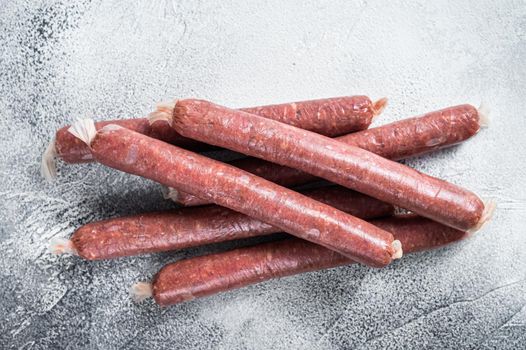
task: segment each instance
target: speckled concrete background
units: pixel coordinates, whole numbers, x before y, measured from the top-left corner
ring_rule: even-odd
[[[267,1],[252,5],[242,1],[172,3],[167,1],[4,1],[0,1],[0,211],[0,316],[0,347],[27,349],[131,349],[177,349],[212,348],[230,349],[427,348],[515,349],[526,347],[526,221],[526,117],[526,3],[522,1],[422,1],[409,3],[394,1]],[[56,257],[46,253],[49,238],[67,236],[80,224],[113,216],[169,207],[155,184],[92,164],[60,167],[59,181],[48,186],[39,175],[39,158],[54,130],[78,117],[117,118],[145,115],[158,100],[176,97],[201,97],[234,107],[357,93],[390,97],[390,105],[377,124],[460,103],[485,103],[492,108],[492,126],[464,145],[407,162],[413,166],[496,199],[499,207],[493,222],[471,240],[439,251],[410,256],[381,271],[353,265],[274,281],[161,310],[152,301],[137,305],[130,301],[127,288],[136,281],[148,279],[165,263],[189,256],[225,249],[233,244],[105,262],[86,262],[73,257]]]

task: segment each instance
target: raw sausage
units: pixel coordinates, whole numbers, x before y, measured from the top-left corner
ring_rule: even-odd
[[[59,239],[54,241],[52,250],[56,253],[70,252],[89,260],[97,260],[174,250],[231,240],[263,235],[280,232],[277,228],[247,216],[219,206],[209,206],[194,208],[184,208],[177,210],[137,215],[105,220],[84,225],[75,231],[70,240]],[[302,192],[307,196],[355,216],[365,219],[377,218],[393,214],[394,210],[393,206],[353,191],[337,186],[329,186],[310,190]]]
[[[172,125],[182,135],[257,157],[307,172],[404,208],[447,225],[463,230],[478,229],[487,218],[492,206],[485,212],[485,205],[475,194],[449,183],[423,174],[413,169],[385,159],[365,150],[310,132],[243,112],[229,109],[206,101],[189,99],[178,101],[174,110]]]
[[[398,121],[378,127],[365,130],[338,137],[337,141],[356,146],[389,159],[397,160],[418,155],[457,144],[475,135],[488,120],[483,112],[470,105],[465,104],[442,109],[419,116]],[[229,162],[229,164],[252,173],[283,186],[290,187],[304,184],[316,180],[315,176],[290,167],[283,166],[256,158],[249,157]],[[170,189],[170,198],[183,205],[188,206],[202,205],[207,204],[205,200],[175,189]]]
[[[153,279],[151,290],[148,285],[140,284],[135,288],[150,289],[157,304],[161,306],[166,306],[238,288],[276,278],[312,271],[335,267],[354,263],[353,261],[335,252],[303,240],[291,238],[286,240],[258,245],[210,255],[181,260],[163,267]],[[414,252],[433,249],[463,239],[468,234],[421,217],[409,217],[407,218],[393,218],[374,221],[375,224],[387,230],[391,230],[395,237],[401,241],[407,252]]]
[[[239,109],[247,113],[258,115],[267,119],[274,120],[300,128],[328,136],[333,137],[347,134],[351,132],[367,129],[375,116],[379,115],[385,107],[387,102],[385,98],[373,102],[366,96],[346,96],[342,97],[329,98],[258,107]]]
[[[368,130],[342,136],[336,139],[341,142],[359,147],[388,159],[397,160],[419,155],[460,143],[475,135],[482,127],[487,125],[487,112],[484,107],[478,109],[468,104],[464,104],[435,111],[419,116],[398,121]]]
[[[169,143],[175,144],[181,147],[199,151],[211,147],[200,142],[183,137],[174,130],[170,130],[168,123],[161,121],[151,124],[147,118],[138,118],[136,119],[120,120],[104,121],[95,123],[96,129],[99,130],[105,126],[111,124],[116,124],[129,129]],[[70,126],[66,126],[59,129],[56,133],[54,146],[56,151],[57,156],[67,163],[83,163],[93,161],[93,157],[88,147],[80,140],[67,131]]]
[[[392,259],[401,257],[402,250],[399,241],[395,241],[390,233],[364,221],[334,208],[244,171],[228,165],[115,125],[108,125],[97,132],[92,120],[83,120],[74,124],[69,131],[89,145],[96,161],[111,167],[156,181],[166,186],[179,187],[183,190],[272,225],[284,231],[334,250],[365,264],[377,267],[381,267],[390,263]]]
[[[399,242],[394,240],[391,234],[357,218],[324,204],[246,172],[225,164],[115,125],[108,125],[97,132],[92,120],[83,120],[74,124],[69,131],[90,145],[92,154],[98,162],[123,171],[148,178],[167,186],[180,186],[184,190],[210,200],[217,204],[245,214],[277,227],[284,231],[335,250],[358,261],[372,266],[379,267],[389,264],[393,258],[401,257],[401,248]]]
[[[250,157],[229,162],[227,163],[238,168],[244,170],[285,187],[290,187],[307,183],[318,179],[312,175],[299,170],[273,163],[261,159]],[[166,189],[165,197],[174,201],[184,206],[196,206],[210,204],[208,200],[198,197],[190,193],[171,187]]]
[[[275,120],[329,136],[336,136],[367,128],[375,115],[380,114],[386,103],[385,98],[373,103],[367,96],[348,96],[263,106],[240,109],[250,113],[258,114],[263,117]],[[109,124],[116,124],[121,126],[180,147],[197,151],[212,149],[210,145],[186,138],[177,133],[163,120],[162,116],[167,115],[171,116],[174,102],[157,105],[157,111],[151,113],[149,118],[142,118],[99,122],[95,124],[98,130]],[[58,130],[53,141],[49,145],[42,158],[41,173],[49,180],[53,179],[56,175],[53,158],[58,157],[68,163],[78,163],[89,162],[93,159],[87,146],[68,132],[69,125]]]
[[[460,187],[436,178],[421,173],[415,170],[367,151],[318,134],[241,111],[232,110],[203,100],[188,99],[178,101],[174,109],[172,124],[176,131],[185,136],[253,156],[265,159],[269,161],[301,170],[401,207],[449,226],[462,230],[474,230],[479,228],[486,220],[491,208],[485,211],[485,203],[474,194]]]
[[[151,284],[138,283],[132,290],[137,297],[146,297],[152,294],[157,304],[166,306],[238,288],[276,278],[349,264],[353,261],[335,252],[303,240],[293,238],[209,255],[181,260],[165,266],[156,275]],[[405,252],[414,252],[433,249],[465,238],[468,234],[424,218],[410,215],[377,220],[373,220],[374,224],[392,232],[394,236],[402,242]]]

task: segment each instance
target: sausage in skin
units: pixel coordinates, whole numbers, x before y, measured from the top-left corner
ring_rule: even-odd
[[[297,238],[283,240],[213,254],[185,259],[164,266],[153,279],[151,285],[140,283],[133,288],[132,292],[143,294],[142,298],[152,294],[156,303],[163,307],[242,287],[272,279],[355,263],[353,261],[333,251]],[[402,242],[405,252],[414,252],[433,249],[465,238],[468,234],[424,218],[412,215],[401,215],[390,218],[374,220],[373,223],[391,232]]]
[[[395,240],[390,233],[360,219],[298,193],[226,164],[143,135],[116,125],[109,125],[97,131],[92,120],[81,120],[74,124],[69,131],[89,145],[96,161],[110,167],[150,179],[169,187],[178,187],[220,205],[275,226],[286,232],[336,251],[366,265],[377,267],[385,266],[402,255],[402,248],[399,241]]]
[[[381,126],[338,137],[336,139],[341,142],[359,147],[388,159],[397,160],[419,155],[457,144],[473,136],[478,132],[485,121],[485,116],[474,107],[467,104],[446,108],[428,113],[421,116],[405,119]],[[286,187],[291,187],[305,184],[317,180],[315,176],[290,167],[283,166],[260,159],[250,157],[228,162],[232,165]],[[206,205],[208,201],[176,189],[170,189],[171,198],[180,204],[187,206]]]
[[[98,260],[158,252],[175,250],[238,239],[271,234],[281,232],[279,229],[245,215],[226,208],[211,205],[206,207],[186,208],[167,211],[142,214],[104,220],[86,224],[77,229],[69,240],[55,239],[52,243],[52,252],[57,253],[71,252],[87,260]],[[392,215],[394,211],[393,206],[356,192],[337,186],[328,186],[320,188],[307,190],[302,192],[307,196],[345,212],[363,219],[370,219]]]
[[[374,103],[366,96],[345,96],[337,97],[245,108],[241,109],[249,113],[257,114],[263,117],[275,120],[329,136],[337,136],[360,130],[366,129],[376,115],[380,114],[387,100],[382,99]],[[147,118],[105,121],[95,123],[95,128],[99,130],[108,124],[116,124],[154,138],[194,151],[201,151],[213,149],[211,145],[186,138],[175,132],[166,121],[160,120],[150,125],[151,121],[166,114],[171,115],[173,108],[173,102],[158,105],[156,111]],[[67,163],[83,163],[93,161],[89,148],[82,142],[68,132],[69,126],[64,126],[57,131],[54,139],[49,145],[42,158],[41,173],[50,182],[56,175],[54,158],[58,157]]]
[[[481,199],[473,193],[456,185],[424,174],[402,164],[389,160],[360,148],[308,131],[241,111],[231,109],[202,100],[188,99],[178,101],[175,106],[172,122],[174,129],[184,136],[203,141],[242,153],[303,171],[406,209],[423,216],[460,230],[476,230],[486,221],[491,212],[491,206],[486,207]]]

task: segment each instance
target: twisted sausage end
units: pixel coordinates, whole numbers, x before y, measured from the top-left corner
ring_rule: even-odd
[[[64,238],[59,237],[55,237],[50,241],[49,250],[52,254],[58,255],[67,254],[73,255],[77,255],[77,252],[71,240]]]
[[[82,141],[87,145],[90,146],[97,133],[93,119],[80,119],[73,123],[72,126],[68,129],[68,133],[69,132]]]
[[[158,103],[155,111],[151,112],[148,116],[148,118],[150,125],[158,121],[163,121],[167,122],[172,127],[172,119],[175,107],[178,101],[176,98],[175,100]]]
[[[483,201],[484,203],[484,209],[482,214],[481,217],[476,225],[472,228],[468,230],[468,233],[471,234],[481,229],[492,217],[495,211],[496,207],[496,202],[491,199],[487,199]]]
[[[372,112],[373,110],[373,119],[382,113],[385,108],[386,108],[388,101],[388,99],[384,97],[385,98],[382,98],[373,103]]]
[[[55,138],[49,144],[44,152],[42,156],[41,163],[41,174],[47,182],[51,182],[57,177],[55,159],[57,155],[55,144]]]
[[[131,286],[130,291],[130,295],[134,302],[140,303],[141,302],[148,298],[152,297],[153,292],[152,289],[152,284],[147,282],[139,282]]]
[[[167,187],[163,186],[162,189],[163,198],[169,200],[176,202],[178,201],[179,193],[177,189],[171,187]]]
[[[392,258],[393,260],[402,258],[403,254],[402,245],[400,240],[394,240],[391,245],[393,249],[394,253],[392,254]]]

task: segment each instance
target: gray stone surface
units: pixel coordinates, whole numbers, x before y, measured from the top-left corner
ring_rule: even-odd
[[[183,349],[206,348],[235,349],[422,348],[513,349],[526,348],[526,243],[525,226],[526,206],[526,117],[526,5],[525,1],[308,1],[222,2],[120,1],[1,1],[0,6],[0,316],[0,348],[41,349],[131,349]],[[39,158],[55,129],[79,117],[118,118],[145,115],[159,99],[196,96],[232,106],[244,106],[357,93],[390,97],[390,105],[375,125],[455,104],[484,102],[492,108],[491,126],[462,146],[409,161],[410,165],[496,199],[499,206],[494,220],[471,240],[438,251],[409,256],[380,271],[356,265],[282,279],[160,310],[152,301],[137,305],[130,301],[127,290],[132,283],[150,278],[164,264],[184,257],[216,251],[246,242],[104,262],[86,262],[74,257],[54,257],[46,251],[51,237],[67,237],[80,225],[97,219],[170,207],[154,183],[93,164],[60,167],[59,181],[49,186],[39,175]]]

